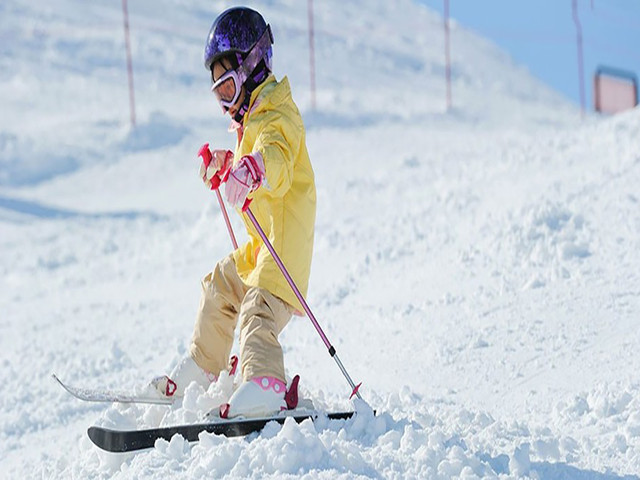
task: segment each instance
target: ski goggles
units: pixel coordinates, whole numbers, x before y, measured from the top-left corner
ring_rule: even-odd
[[[226,72],[216,81],[212,85],[211,90],[214,94],[222,107],[227,110],[231,108],[237,101],[240,95],[243,82],[236,70],[232,69]]]

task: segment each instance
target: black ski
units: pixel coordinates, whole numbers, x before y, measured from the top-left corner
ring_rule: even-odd
[[[278,416],[266,418],[230,420],[220,420],[212,422],[188,425],[181,425],[142,430],[123,431],[119,430],[113,430],[95,426],[88,428],[88,436],[97,447],[110,452],[129,452],[153,447],[157,439],[170,440],[175,434],[179,434],[189,442],[197,442],[199,433],[204,431],[229,437],[242,436],[262,430],[268,422],[273,421],[283,424],[286,418],[293,418],[298,424],[307,419],[316,420],[320,418],[327,418],[333,420],[352,418],[354,411],[333,413],[309,413],[285,416]]]

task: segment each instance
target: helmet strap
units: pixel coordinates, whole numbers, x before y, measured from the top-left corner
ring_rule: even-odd
[[[244,99],[240,107],[237,112],[234,116],[234,120],[242,125],[244,116],[248,110],[251,94],[249,90],[245,88],[245,92]]]
[[[269,24],[267,27],[257,42],[256,42],[247,55],[243,60],[237,70],[240,77],[245,81],[250,78],[251,74],[266,55],[273,42],[273,37]]]
[[[268,75],[270,71],[265,60],[267,53],[273,42],[273,37],[269,24],[265,31],[247,55],[245,59],[241,61],[237,71],[240,77],[244,81],[243,85],[245,88],[245,97],[233,120],[239,123],[243,123],[243,118],[249,108],[249,104],[252,93],[259,84],[263,82]]]

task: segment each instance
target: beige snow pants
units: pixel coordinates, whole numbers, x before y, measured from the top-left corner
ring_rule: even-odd
[[[238,275],[232,255],[228,256],[217,264],[214,271],[206,276],[202,281],[202,293],[190,350],[190,354],[198,366],[216,375],[228,367],[229,358],[234,338],[235,327],[239,319],[240,329],[240,350],[241,372],[245,381],[261,376],[271,376],[285,381],[283,353],[277,337],[290,319],[294,309],[289,305],[263,288],[246,286]]]

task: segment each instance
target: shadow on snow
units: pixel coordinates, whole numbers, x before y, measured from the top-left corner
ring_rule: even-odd
[[[141,218],[147,218],[153,220],[158,220],[163,217],[151,212],[127,211],[116,212],[88,213],[48,206],[34,201],[12,198],[4,196],[0,196],[0,212],[4,210],[15,214],[42,219],[67,219],[80,218],[93,219],[112,218],[130,220]]]

